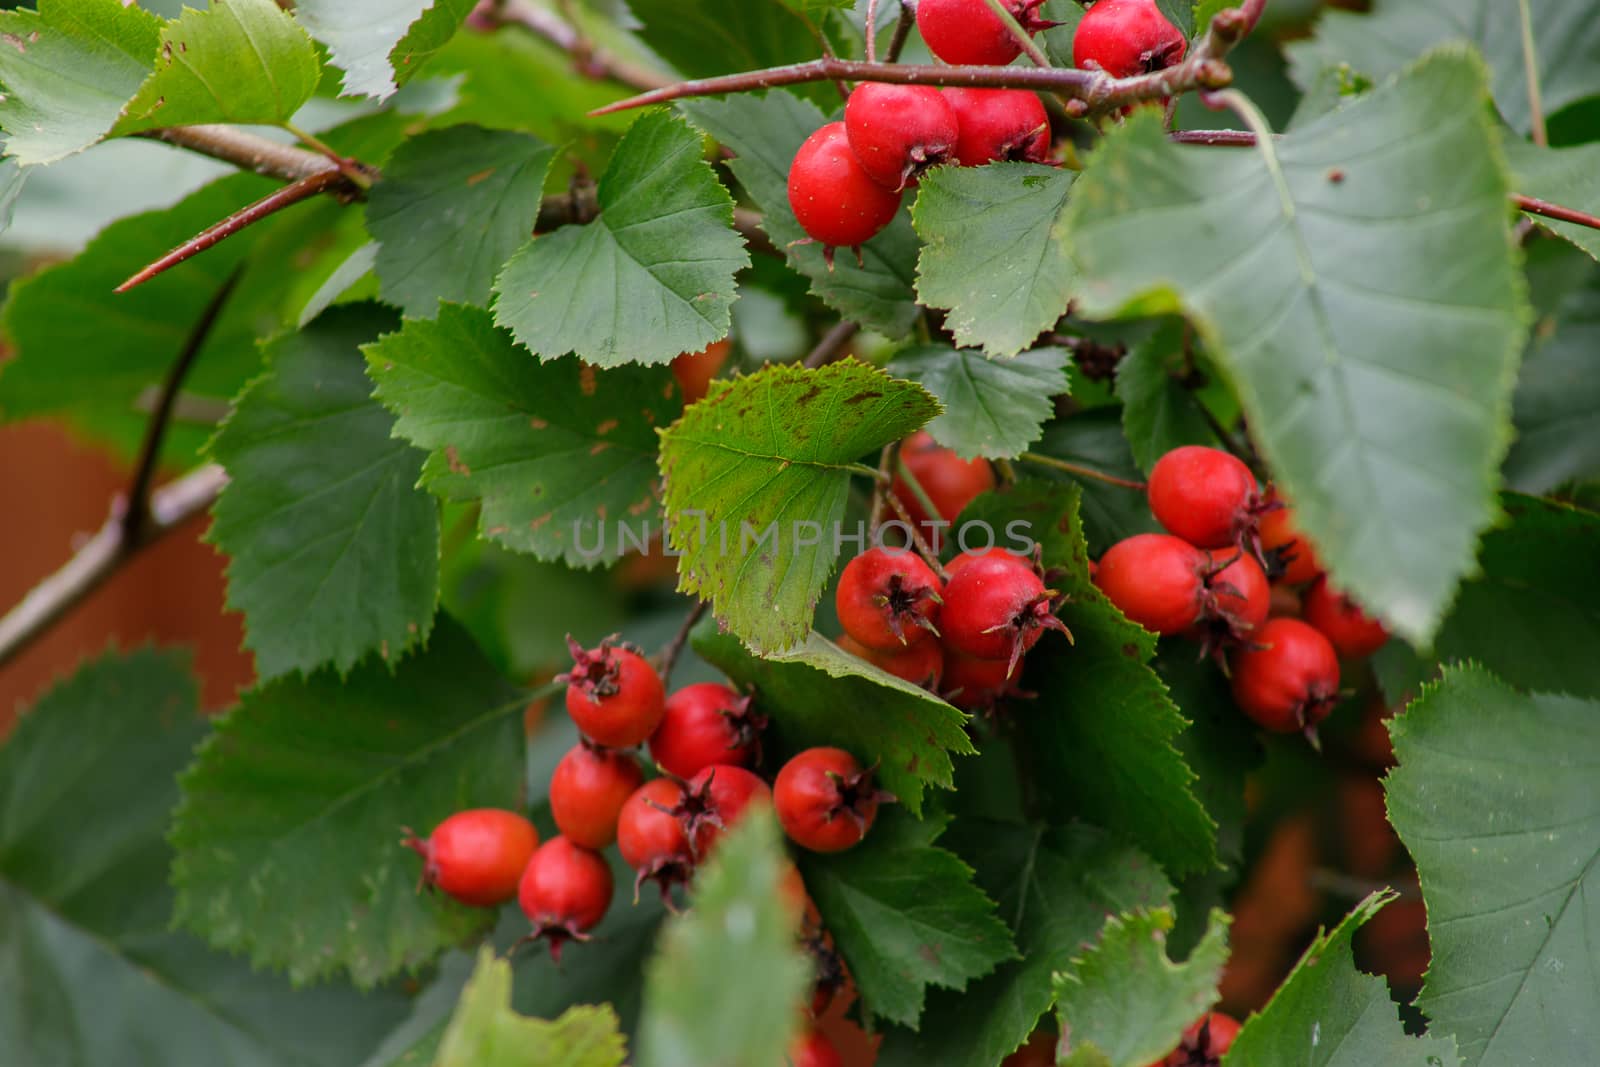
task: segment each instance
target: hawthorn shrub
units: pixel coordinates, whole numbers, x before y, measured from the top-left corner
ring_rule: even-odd
[[[0,12],[0,189],[13,232],[0,419],[53,418],[130,463],[129,491],[69,564],[0,620],[1,665],[141,549],[205,511],[258,679],[208,719],[181,649],[115,649],[71,669],[25,712],[0,751],[0,1049],[16,1065],[911,1066],[1580,1067],[1600,1049],[1600,491],[1600,4],[1592,0],[1375,0],[1367,5],[1215,0],[630,0],[212,0],[208,3],[43,0]],[[1425,907],[1429,964],[1394,950]],[[1320,858],[1285,862],[1288,825]]]

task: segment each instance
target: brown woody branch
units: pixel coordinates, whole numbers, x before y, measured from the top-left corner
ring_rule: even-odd
[[[579,73],[589,78],[610,80],[643,91],[653,90],[671,84],[672,79],[657,71],[633,62],[592,44],[572,24],[549,11],[523,0],[503,0],[491,16],[504,23],[516,25],[546,40],[572,55]]]

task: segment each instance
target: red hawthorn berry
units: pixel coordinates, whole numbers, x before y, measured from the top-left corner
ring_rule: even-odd
[[[1325,575],[1316,579],[1305,594],[1303,609],[1303,620],[1326,636],[1339,655],[1348,659],[1357,659],[1372,655],[1388,641],[1389,634],[1382,624],[1364,613],[1358,605],[1329,586]]]
[[[824,259],[832,268],[834,248],[842,246],[857,249],[887,226],[899,210],[902,194],[873,180],[852,151],[844,122],[834,122],[819,128],[800,146],[787,174],[789,202],[798,222],[811,239],[824,245]]]
[[[1073,47],[1073,64],[1080,69],[1101,69],[1115,77],[1122,78],[1159,71],[1179,62],[1185,54],[1187,43],[1181,31],[1163,15],[1153,0],[1098,0],[1087,11],[1075,32]]]
[[[1207,651],[1223,643],[1246,638],[1266,621],[1271,605],[1271,588],[1264,570],[1254,557],[1237,550],[1230,554],[1207,553],[1209,564],[1201,579],[1206,591],[1202,598],[1202,619],[1192,635],[1208,644]]]
[[[697,683],[680,689],[667,698],[664,717],[648,743],[651,756],[665,772],[686,781],[707,767],[717,764],[749,765],[755,762],[760,753],[760,736],[767,724],[767,719],[751,710],[751,698],[719,683]]]
[[[1272,732],[1289,733],[1303,730],[1309,733],[1332,711],[1338,700],[1340,669],[1334,648],[1320,632],[1300,620],[1283,618],[1271,619],[1253,635],[1251,646],[1240,649],[1232,660],[1232,690],[1236,703],[1255,723]]]
[[[692,404],[703,398],[708,391],[710,381],[714,379],[726,361],[731,351],[731,346],[727,338],[714,342],[701,352],[680,354],[671,361],[670,368],[679,385],[685,405]]]
[[[1231,1047],[1241,1027],[1233,1018],[1221,1012],[1209,1012],[1187,1028],[1178,1047],[1165,1058],[1149,1067],[1218,1067],[1223,1056]]]
[[[933,570],[913,551],[875,546],[850,560],[842,572],[836,591],[836,611],[847,634],[868,647],[889,651],[899,651],[937,635],[943,584]]]
[[[954,522],[964,508],[977,496],[994,488],[995,482],[992,466],[982,458],[963,460],[952,450],[939,446],[927,431],[920,431],[905,439],[899,450],[899,461],[916,481],[930,502],[938,511],[938,515],[928,515],[919,498],[903,475],[897,472],[890,489],[903,505],[915,526],[926,533],[929,525],[938,521]]]
[[[643,782],[643,771],[631,756],[615,750],[600,749],[581,742],[563,757],[553,773],[549,789],[549,800],[553,819],[560,833],[576,845],[593,850],[603,849],[615,840],[619,816],[624,803]]]
[[[1021,45],[983,0],[920,0],[915,11],[919,31],[930,52],[945,62],[954,65],[1007,65],[1021,54]],[[1046,0],[1004,0],[1005,7],[1029,34],[1060,24],[1040,17],[1039,9]]]
[[[1275,491],[1269,491],[1266,498],[1267,505],[1279,505],[1263,512],[1259,522],[1259,536],[1261,547],[1266,558],[1269,577],[1275,582],[1298,585],[1312,581],[1322,572],[1323,568],[1312,545],[1294,526],[1292,509],[1282,503]]]
[[[601,855],[557,836],[544,843],[531,857],[522,875],[517,894],[520,907],[535,929],[523,940],[548,939],[552,956],[557,961],[566,940],[587,940],[587,932],[601,921],[609,908],[613,891],[613,881],[610,867]]]
[[[1243,544],[1254,529],[1263,502],[1253,474],[1243,462],[1225,451],[1201,446],[1182,446],[1163,454],[1151,471],[1148,484],[1149,505],[1158,522],[1170,533],[1202,549],[1224,549]]]
[[[787,1054],[787,1058],[792,1067],[844,1067],[842,1056],[830,1040],[819,1031],[810,1030],[794,1040],[791,1044]]]
[[[849,144],[862,168],[879,184],[898,192],[914,182],[919,175],[953,157],[959,130],[955,114],[942,93],[935,87],[867,82],[858,86],[849,96],[845,110],[845,123]]]
[[[568,682],[565,698],[566,708],[581,732],[595,743],[608,748],[628,748],[645,741],[655,729],[664,713],[665,693],[661,679],[646,659],[631,649],[614,645],[609,637],[594,651],[585,650],[568,635],[567,642],[574,659],[574,667],[556,680]]]
[[[1046,588],[1033,563],[1019,557],[987,553],[964,564],[946,585],[944,606],[941,615],[947,649],[978,659],[1007,661],[1007,678],[1015,674],[1020,657],[1036,643],[1045,629],[1057,629],[1071,638],[1070,632],[1052,612],[1051,601],[1058,594]]]
[[[958,121],[959,132],[954,157],[961,166],[974,167],[997,161],[1049,162],[1051,140],[1048,116],[1038,96],[1028,89],[947,88],[943,92]]]
[[[890,674],[931,691],[937,691],[943,674],[945,658],[943,647],[938,641],[920,641],[904,649],[882,650],[868,648],[847,634],[843,634],[835,641],[842,649]]]
[[[990,707],[1009,690],[1009,659],[991,660],[979,659],[948,651],[945,657],[945,670],[941,695],[954,706],[969,711]]]
[[[401,843],[419,854],[424,862],[420,885],[438,888],[454,899],[469,906],[493,907],[514,898],[521,873],[538,844],[538,834],[532,824],[520,814],[500,809],[482,808],[460,811],[443,820],[424,841],[407,828]]]
[[[673,884],[687,882],[694,866],[691,843],[681,821],[675,813],[684,801],[684,789],[679,783],[667,778],[659,778],[647,782],[633,793],[623,805],[618,819],[617,842],[622,859],[636,872],[635,902],[640,888],[647,879],[657,882],[664,900]]]
[[[998,546],[992,546],[987,548],[962,551],[955,556],[943,567],[947,577],[953,577],[961,569],[972,561],[993,556],[999,558],[1009,557],[1026,562],[1030,558]]]
[[[1043,1028],[1035,1030],[1026,1043],[1013,1052],[1002,1062],[1001,1067],[1054,1067],[1057,1061],[1056,1054],[1057,1037],[1052,1031]]]
[[[670,813],[679,819],[690,842],[694,856],[702,860],[710,853],[725,832],[731,829],[751,806],[772,805],[771,788],[759,777],[745,768],[728,765],[715,765],[698,772],[684,787],[682,799]]]
[[[808,1007],[810,1016],[814,1019],[824,1014],[839,991],[846,983],[847,977],[842,960],[829,942],[828,936],[823,932],[802,939],[802,943],[812,961],[814,978],[811,1001]]]
[[[1204,585],[1202,576],[1210,564],[1206,553],[1179,538],[1163,534],[1139,534],[1112,545],[1100,558],[1093,582],[1123,614],[1146,629],[1161,635],[1176,635],[1188,631],[1202,617]]]
[[[774,806],[780,823],[791,840],[810,851],[828,853],[844,851],[859,843],[870,829],[880,803],[893,798],[874,787],[872,768],[863,769],[851,754],[838,748],[816,747],[798,753],[781,768],[773,786]]]

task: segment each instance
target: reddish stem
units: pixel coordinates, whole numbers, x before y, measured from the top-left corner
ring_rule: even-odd
[[[1510,196],[1518,208],[1525,212],[1594,229],[1600,230],[1600,216],[1595,215],[1559,205],[1540,199],[1514,193]]]

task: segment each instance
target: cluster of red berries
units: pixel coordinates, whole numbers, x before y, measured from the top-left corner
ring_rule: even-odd
[[[1277,732],[1311,731],[1338,703],[1340,659],[1368,656],[1388,639],[1383,627],[1330,587],[1309,544],[1294,529],[1290,512],[1269,488],[1264,493],[1246,464],[1224,451],[1188,445],[1163,455],[1151,472],[1147,493],[1153,515],[1169,534],[1141,534],[1123,540],[1104,552],[1093,572],[1096,585],[1129,618],[1157,634],[1196,637],[1230,669],[1234,698],[1242,710],[1262,727]],[[1302,603],[1292,588],[1309,583]]]

